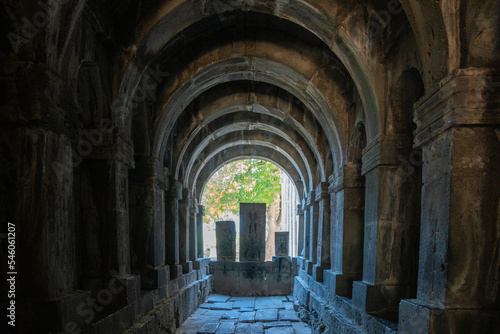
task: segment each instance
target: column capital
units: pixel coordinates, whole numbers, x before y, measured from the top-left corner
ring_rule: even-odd
[[[182,188],[182,195],[180,199],[179,199],[181,202],[181,204],[186,205],[190,207],[193,207],[193,197],[189,189],[187,188]]]
[[[468,68],[455,71],[431,88],[415,105],[415,121],[417,128],[414,133],[415,137],[414,147],[419,147],[451,128],[459,126],[496,125],[500,124],[500,69],[488,69]]]
[[[169,186],[167,191],[166,192],[166,197],[168,198],[180,200],[182,199],[182,189],[183,191],[182,184],[178,181],[173,178],[174,177],[170,177],[168,178],[167,178]]]
[[[296,212],[297,215],[299,215],[303,214],[303,206],[301,205],[297,205]]]
[[[362,165],[359,163],[352,162],[346,164],[336,172],[329,177],[329,193],[335,193],[343,189],[348,188],[360,188],[364,187],[364,177],[361,175],[362,171]]]
[[[320,201],[323,199],[328,199],[330,198],[329,191],[329,185],[331,185],[327,182],[320,182],[322,183],[318,184],[315,190],[315,199],[316,201]]]
[[[391,135],[378,136],[371,142],[367,146],[363,151],[363,158],[362,175],[364,175],[375,168],[382,165],[389,166],[396,166],[401,163],[400,158],[408,156],[410,152],[408,152],[412,145],[412,138],[411,134],[389,134]]]
[[[205,206],[201,205],[198,205],[198,211],[199,215],[204,216],[205,214],[205,208],[206,210]]]
[[[313,204],[315,197],[315,191],[312,191],[308,193],[307,196],[305,203],[305,207],[308,208]]]

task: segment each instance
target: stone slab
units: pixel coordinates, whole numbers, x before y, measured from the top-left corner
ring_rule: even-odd
[[[275,232],[275,256],[284,257],[289,256],[289,232]]]
[[[255,308],[256,310],[267,309],[285,309],[284,302],[280,299],[278,299],[270,297],[261,297],[263,298],[258,298],[255,303]]]
[[[256,261],[265,262],[265,242],[266,220],[266,203],[240,203],[240,261]]]
[[[216,294],[213,295],[212,295],[207,299],[207,303],[223,303],[227,302],[230,298],[229,296],[220,295]]]
[[[264,333],[263,325],[258,323],[251,323],[253,324],[247,323],[239,323],[236,328],[235,334],[260,334]]]
[[[227,302],[225,303],[213,303],[210,308],[212,310],[232,310],[233,304],[234,303]]]
[[[278,310],[276,309],[262,309],[264,310],[260,310],[256,311],[255,317],[255,321],[258,322],[273,322],[278,320]]]
[[[273,328],[266,329],[265,332],[267,334],[293,334],[295,333],[293,329],[289,327],[271,327]]]
[[[235,332],[236,328],[236,323],[232,321],[223,321],[222,323],[221,321],[219,328],[216,333],[217,334],[232,334]]]
[[[237,309],[246,308],[246,309],[251,308],[253,309],[255,306],[255,300],[254,298],[252,299],[253,298],[246,300],[236,300],[233,304],[233,308]]]
[[[244,312],[240,314],[239,318],[239,322],[244,323],[254,323],[255,321],[255,312]]]
[[[221,262],[228,261],[236,261],[236,236],[235,221],[220,221],[216,223],[216,234],[217,256],[217,261]]]
[[[215,334],[219,327],[219,323],[207,323],[196,333],[201,334]]]
[[[231,310],[233,311],[229,311],[224,314],[221,319],[229,319],[227,320],[239,319],[241,313],[236,310]]]
[[[288,321],[276,321],[278,322],[274,322],[264,323],[264,329],[266,329],[274,327],[291,327],[292,325],[292,323]]]
[[[279,311],[279,320],[282,321],[299,322],[300,320],[297,314],[294,310],[283,310]]]

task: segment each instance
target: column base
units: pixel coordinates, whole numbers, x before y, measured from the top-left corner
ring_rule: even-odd
[[[188,261],[182,264],[182,272],[183,274],[187,274],[193,271],[193,263],[192,261]]]
[[[87,306],[88,302],[91,298],[91,293],[88,291],[74,291],[63,297],[48,302],[40,309],[39,318],[42,325],[41,331],[54,332],[56,333],[73,331],[75,327],[78,329],[85,328],[87,325],[86,320],[88,316],[77,311]],[[11,319],[7,316],[8,321]]]
[[[353,284],[353,295],[352,297],[353,305],[367,313],[372,314],[390,313],[397,312],[401,299],[408,297],[410,292],[410,286],[393,286],[375,285],[360,281],[355,281]]]
[[[175,264],[177,265],[170,265],[170,280],[174,280],[182,276],[183,274],[183,266],[179,264]]]
[[[402,300],[399,309],[399,323],[398,332],[401,334],[454,333],[458,334],[481,333],[496,333],[500,332],[500,319],[498,316],[498,310],[482,309],[438,309],[425,304],[418,300]]]
[[[316,264],[314,265],[313,266],[312,273],[313,279],[319,282],[323,283],[324,281],[324,272],[326,268],[319,266],[321,265]]]
[[[141,287],[144,289],[154,289],[158,288],[167,284],[170,279],[170,273],[169,266],[160,266],[162,267],[150,268],[144,270],[141,276]]]
[[[324,282],[328,290],[336,295],[349,298],[352,298],[353,282],[359,280],[362,275],[350,275],[340,274],[330,270],[324,270]]]
[[[314,265],[312,261],[308,260],[306,260],[305,263],[304,270],[306,271],[307,275],[312,275],[313,273],[313,265]]]

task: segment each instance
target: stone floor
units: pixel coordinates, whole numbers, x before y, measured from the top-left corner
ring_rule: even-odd
[[[202,304],[199,309],[194,312],[175,333],[178,334],[213,334],[240,333],[291,334],[296,333],[303,334],[307,334],[311,333],[309,326],[300,320],[297,313],[294,309],[293,297],[234,297],[219,295],[211,295],[206,303]]]

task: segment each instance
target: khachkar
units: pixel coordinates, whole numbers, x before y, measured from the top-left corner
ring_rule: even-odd
[[[266,220],[266,203],[240,203],[240,261],[256,261],[265,262],[265,242]]]
[[[217,261],[236,261],[236,238],[235,221],[220,221],[216,223],[216,232],[217,254]]]
[[[275,256],[284,257],[290,256],[289,255],[289,232],[275,232]]]

